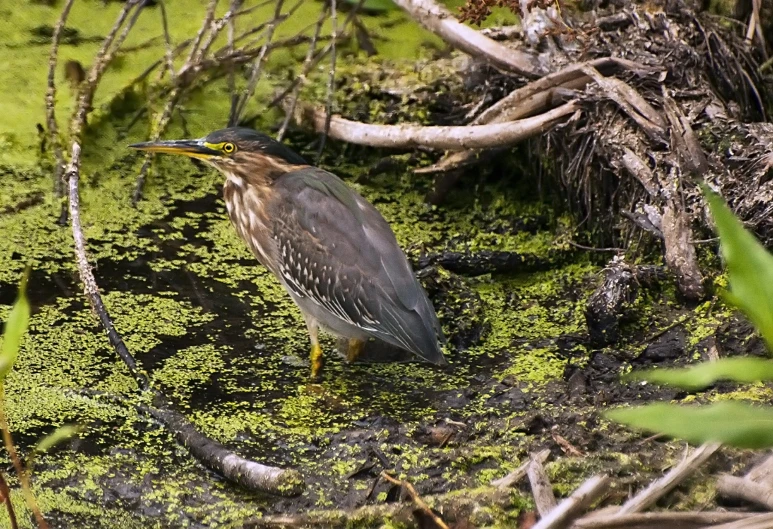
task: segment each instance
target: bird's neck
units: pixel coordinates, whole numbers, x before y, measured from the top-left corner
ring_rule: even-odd
[[[270,268],[271,261],[267,244],[270,233],[268,229],[268,220],[265,209],[267,203],[271,197],[271,181],[265,180],[257,181],[253,180],[248,182],[241,176],[229,174],[223,189],[223,196],[229,217],[237,232],[260,262]]]

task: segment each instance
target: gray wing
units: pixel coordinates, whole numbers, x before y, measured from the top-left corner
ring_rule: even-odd
[[[273,221],[282,278],[297,296],[310,299],[336,316],[378,338],[408,350],[430,362],[445,363],[438,341],[445,340],[433,307],[414,275],[388,224],[375,208],[333,174],[314,168],[306,168],[280,177],[273,186],[278,193],[269,215]]]

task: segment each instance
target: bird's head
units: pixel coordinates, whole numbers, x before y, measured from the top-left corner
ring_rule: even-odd
[[[281,143],[252,129],[240,127],[232,127],[213,132],[203,138],[188,140],[172,140],[141,143],[130,145],[131,148],[148,151],[183,155],[202,160],[219,170],[230,178],[237,178],[249,181],[270,181],[286,173],[309,165],[302,157]]]

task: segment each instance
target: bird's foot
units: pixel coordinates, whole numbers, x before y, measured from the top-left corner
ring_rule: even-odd
[[[365,343],[364,341],[359,339],[351,338],[349,340],[347,352],[346,357],[347,362],[351,363],[356,361],[362,353]]]
[[[311,379],[315,380],[319,378],[323,365],[323,355],[321,347],[317,344],[313,344],[311,348],[310,354],[311,372]]]

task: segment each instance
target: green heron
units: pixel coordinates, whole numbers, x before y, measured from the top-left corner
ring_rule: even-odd
[[[203,139],[149,142],[130,145],[134,149],[183,155],[203,160],[225,175],[224,199],[232,224],[259,261],[277,277],[302,312],[306,322],[311,344],[311,376],[316,379],[322,367],[322,352],[318,340],[319,327],[348,341],[347,361],[356,361],[367,339],[374,338],[408,351],[429,362],[440,365],[446,363],[439,344],[445,340],[433,306],[415,276],[390,227],[377,209],[332,173],[312,166],[291,149],[267,136],[248,128],[234,127],[213,132]]]

